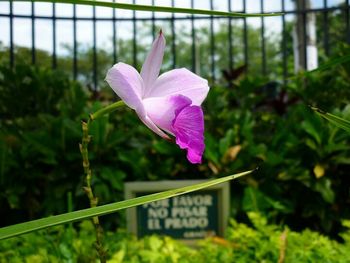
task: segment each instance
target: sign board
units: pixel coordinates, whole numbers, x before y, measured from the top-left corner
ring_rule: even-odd
[[[209,236],[223,236],[228,221],[229,203],[229,183],[224,183],[201,190],[167,199],[161,200],[127,209],[127,225],[129,232],[133,233],[139,237],[152,234],[165,235],[191,243],[198,239],[202,239]],[[203,182],[203,180],[183,180],[179,181],[136,182],[125,183],[125,198],[128,199],[154,193],[182,187]]]

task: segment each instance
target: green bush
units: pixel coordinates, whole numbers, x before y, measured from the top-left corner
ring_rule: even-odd
[[[1,225],[10,224],[44,215],[66,211],[66,196],[69,191],[73,192],[81,180],[79,163],[80,157],[79,151],[75,150],[80,137],[79,120],[87,101],[85,93],[79,84],[71,81],[62,73],[42,68],[36,68],[24,65],[17,65],[14,70],[4,67],[0,68],[0,102],[1,113],[0,148],[2,159],[0,166],[0,182],[2,193],[0,197],[1,213],[8,216],[1,219]]]
[[[332,262],[341,263],[350,262],[350,229],[343,233],[345,243],[341,244],[317,233],[307,230],[299,233],[273,225],[268,225],[265,218],[254,212],[248,214],[251,222],[251,226],[239,223],[232,219],[225,238],[214,237],[198,242],[195,247],[190,247],[168,237],[148,236],[138,240],[134,236],[128,235],[120,229],[116,232],[107,232],[105,241],[109,256],[108,262],[112,263],[153,262],[161,263],[166,262],[202,263],[213,262],[283,262],[287,263],[294,262],[324,262],[328,263]],[[79,232],[70,227],[64,228],[63,226],[25,235],[0,242],[0,262],[33,262],[37,263],[46,262],[97,262],[96,252],[90,247],[94,240],[93,234],[94,230],[90,221],[85,221],[79,224]],[[349,226],[350,222],[343,222]]]
[[[348,202],[350,196],[348,191],[350,162],[349,134],[322,119],[309,109],[308,105],[315,105],[350,120],[350,108],[349,104],[350,92],[350,63],[345,63],[325,71],[314,73],[303,79],[296,79],[285,86],[277,82],[269,82],[265,79],[246,77],[236,79],[229,88],[213,87],[206,103],[207,128],[205,157],[208,165],[201,169],[206,174],[214,173],[220,175],[249,168],[260,167],[259,175],[234,182],[232,186],[233,215],[241,220],[245,220],[245,212],[258,211],[266,215],[270,222],[288,224],[293,230],[301,230],[307,227],[335,237],[342,231],[341,219],[350,217]],[[349,46],[344,46],[339,50],[339,54],[349,53]]]
[[[247,177],[232,184],[232,204],[231,215],[243,222],[247,222],[247,212],[258,211],[266,216],[270,223],[285,224],[295,230],[301,230],[307,227],[339,239],[342,231],[341,219],[350,218],[348,186],[350,182],[348,174],[350,163],[350,137],[347,133],[324,121],[306,106],[311,103],[345,118],[350,118],[349,95],[350,63],[346,63],[324,72],[314,73],[303,81],[296,80],[286,86],[257,77],[241,76],[225,84],[213,86],[204,106],[206,122],[206,147],[203,165],[195,166],[188,163],[183,152],[174,145],[156,136],[141,123],[134,112],[126,108],[93,123],[91,130],[93,137],[90,149],[90,159],[94,171],[93,186],[101,204],[123,200],[123,185],[124,181],[174,179],[199,179],[217,177],[260,166],[259,176]],[[0,145],[0,185],[3,190],[0,196],[1,213],[8,216],[0,218],[1,226],[36,218],[66,212],[68,208],[66,198],[69,192],[73,193],[73,205],[75,210],[89,206],[82,190],[83,185],[81,159],[78,146],[81,136],[80,120],[87,117],[90,113],[116,98],[110,89],[98,91],[92,93],[60,72],[18,64],[13,70],[0,66],[0,112],[1,116]],[[107,215],[102,222],[109,227],[115,227],[117,222]],[[345,54],[350,48],[345,46],[338,53]],[[124,220],[118,220],[120,226],[124,226]]]

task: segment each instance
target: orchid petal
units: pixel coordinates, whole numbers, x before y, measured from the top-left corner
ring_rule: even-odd
[[[177,95],[175,96],[162,97],[158,97],[148,98],[143,100],[143,104],[146,112],[150,119],[160,128],[164,130],[173,135],[174,135],[174,131],[172,127],[172,123],[176,116],[175,111],[179,111],[185,107],[190,106],[192,102],[189,98],[181,95]]]
[[[152,89],[147,97],[159,97],[179,94],[187,97],[192,100],[192,104],[195,105],[200,106],[203,101],[206,97],[209,91],[208,81],[204,79],[184,68],[180,69],[175,69],[167,72],[161,75],[156,81]]]
[[[203,112],[200,106],[187,106],[181,110],[176,112],[176,116],[172,124],[175,134],[176,138],[176,142],[180,147],[182,149],[187,149],[187,159],[192,163],[201,163],[201,161],[205,146],[204,141],[204,119]]]
[[[163,58],[166,41],[161,31],[158,36],[153,43],[151,50],[148,55],[143,65],[140,73],[142,77],[144,82],[145,88],[143,95],[145,96],[151,89],[159,74]]]
[[[157,126],[151,119],[148,115],[147,117],[145,110],[144,112],[144,108],[141,108],[141,110],[138,110],[136,111],[138,116],[140,119],[147,127],[160,136],[165,139],[170,139],[169,136],[160,129]]]
[[[143,108],[141,100],[141,96],[143,87],[143,83],[142,79],[140,75],[136,70],[136,69],[129,65],[122,63],[117,63],[108,71],[105,79],[117,95],[131,108],[135,110],[141,108]]]

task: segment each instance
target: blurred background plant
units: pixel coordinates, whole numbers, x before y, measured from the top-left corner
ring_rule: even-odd
[[[350,226],[348,221],[342,222],[348,229],[341,235],[347,243],[341,244],[318,233],[308,230],[297,232],[275,225],[268,225],[266,218],[255,212],[251,212],[247,214],[251,221],[251,225],[242,224],[232,219],[225,238],[208,238],[198,243],[197,247],[189,247],[169,237],[162,237],[153,235],[138,239],[120,230],[106,233],[105,243],[110,255],[108,262],[112,263],[131,262],[171,262],[175,263],[180,262],[252,262],[319,262],[317,261],[344,263],[349,262]],[[93,227],[90,221],[83,221],[74,229],[68,229],[63,226],[21,236],[0,243],[0,262],[22,262],[25,257],[27,262],[34,262],[38,263],[49,262],[96,262],[96,256],[90,252],[90,245],[94,240],[91,234]],[[10,248],[18,247],[14,250]]]
[[[259,177],[250,177],[232,185],[232,216],[247,223],[247,212],[259,211],[272,223],[285,224],[295,230],[312,229],[339,239],[342,229],[341,220],[349,217],[349,179],[347,175],[350,164],[349,134],[324,121],[310,110],[306,105],[316,105],[345,118],[350,117],[349,97],[350,64],[346,63],[323,72],[316,72],[305,78],[291,81],[287,86],[261,78],[246,76],[243,69],[234,79],[213,86],[205,105],[206,127],[206,144],[205,159],[202,165],[196,166],[189,165],[183,157],[183,152],[167,142],[158,138],[139,123],[139,119],[132,111],[125,109],[95,122],[92,126],[93,141],[91,152],[91,160],[97,174],[93,183],[102,204],[123,199],[123,182],[139,180],[194,179],[217,177],[249,168],[260,167]],[[68,192],[73,192],[74,209],[84,208],[86,201],[81,190],[82,184],[78,145],[80,134],[80,120],[115,97],[109,89],[91,92],[76,82],[71,81],[62,73],[43,68],[19,64],[12,70],[3,65],[0,69],[1,149],[0,175],[2,192],[0,200],[2,212],[8,216],[0,218],[2,226],[67,211],[66,198]],[[101,219],[110,227],[115,227],[114,215]],[[344,45],[339,50],[339,54],[349,52],[349,47]],[[117,220],[123,225],[123,220]]]
[[[245,178],[232,184],[230,216],[234,219],[225,239],[216,238],[203,241],[196,250],[181,245],[166,237],[151,236],[138,241],[124,233],[125,223],[123,212],[102,217],[101,222],[108,231],[106,242],[111,252],[111,262],[164,262],[176,262],[180,259],[190,259],[194,262],[239,262],[260,261],[276,262],[281,258],[283,239],[287,240],[285,262],[349,262],[349,222],[343,220],[350,219],[350,135],[319,117],[307,105],[315,106],[349,120],[350,116],[350,62],[334,65],[326,70],[284,80],[279,78],[285,69],[281,57],[286,55],[287,73],[293,72],[292,22],[286,21],[285,48],[283,56],[280,45],[281,35],[270,35],[265,41],[267,75],[262,73],[261,29],[247,25],[249,65],[246,65],[242,53],[245,38],[242,24],[233,24],[233,48],[236,68],[227,68],[228,62],[227,24],[225,20],[212,35],[216,45],[217,78],[205,103],[206,133],[206,148],[203,165],[192,166],[185,160],[183,151],[158,137],[141,124],[134,112],[125,108],[93,123],[90,130],[93,135],[90,152],[90,159],[94,168],[93,186],[101,204],[123,200],[124,181],[155,181],[165,179],[202,179],[219,177],[260,166],[259,176]],[[42,217],[88,207],[83,190],[81,159],[78,146],[81,136],[81,121],[90,113],[117,99],[103,80],[107,69],[113,64],[112,52],[97,48],[97,89],[95,88],[92,64],[94,53],[93,46],[77,43],[78,70],[77,81],[71,81],[74,47],[66,45],[67,55],[57,57],[57,70],[48,69],[52,61],[51,53],[36,48],[36,66],[32,66],[32,49],[14,45],[15,65],[10,69],[10,48],[0,44],[0,202],[1,212],[0,227]],[[0,262],[19,262],[26,256],[30,262],[93,262],[96,258],[88,251],[93,240],[90,222],[65,226],[0,242]],[[319,62],[350,55],[350,46],[340,42],[345,26],[341,12],[328,12],[329,53],[320,51]],[[196,29],[197,73],[210,78],[210,46],[208,25]],[[191,33],[184,27],[177,32],[177,65],[192,67]],[[133,64],[133,40],[118,38],[117,47],[120,61]],[[138,51],[137,62],[142,60],[148,45],[138,40],[135,47]],[[142,38],[148,36],[152,24],[138,23],[137,29]],[[317,46],[323,45],[323,27],[317,27]],[[162,71],[173,67],[167,54]],[[317,13],[317,24],[323,23],[323,14]],[[169,22],[161,25],[170,32]]]

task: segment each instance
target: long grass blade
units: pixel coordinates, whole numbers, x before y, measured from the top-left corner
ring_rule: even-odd
[[[306,74],[308,74],[320,71],[324,71],[330,68],[350,61],[350,54],[346,55],[343,56],[339,57],[338,57],[331,59],[317,68],[313,70],[306,72]]]
[[[94,216],[101,216],[115,212],[119,210],[128,208],[159,200],[168,198],[191,192],[205,188],[231,180],[244,176],[253,172],[253,170],[237,174],[224,177],[197,184],[176,189],[148,195],[114,203],[87,209],[72,212],[36,220],[5,227],[0,229],[0,240],[39,230],[58,225],[65,224],[93,217]]]
[[[324,111],[320,109],[315,107],[311,107],[312,111],[313,110],[322,117],[338,127],[350,133],[350,121],[349,121],[345,119],[329,113]]]
[[[279,16],[283,13],[268,13],[260,14],[256,13],[252,14],[240,13],[228,12],[211,10],[197,9],[185,8],[171,7],[161,6],[143,5],[120,3],[106,2],[102,1],[84,0],[33,0],[31,1],[36,2],[59,3],[86,5],[105,7],[120,9],[132,10],[139,11],[164,12],[171,13],[176,13],[195,14],[216,16],[239,17],[251,17],[274,16]],[[25,2],[30,0],[13,0],[18,1]]]
[[[294,80],[305,77],[310,76],[314,73],[321,72],[345,63],[350,62],[350,54],[330,59],[329,60],[318,67],[312,70],[299,73],[288,78],[286,79],[289,80]]]

